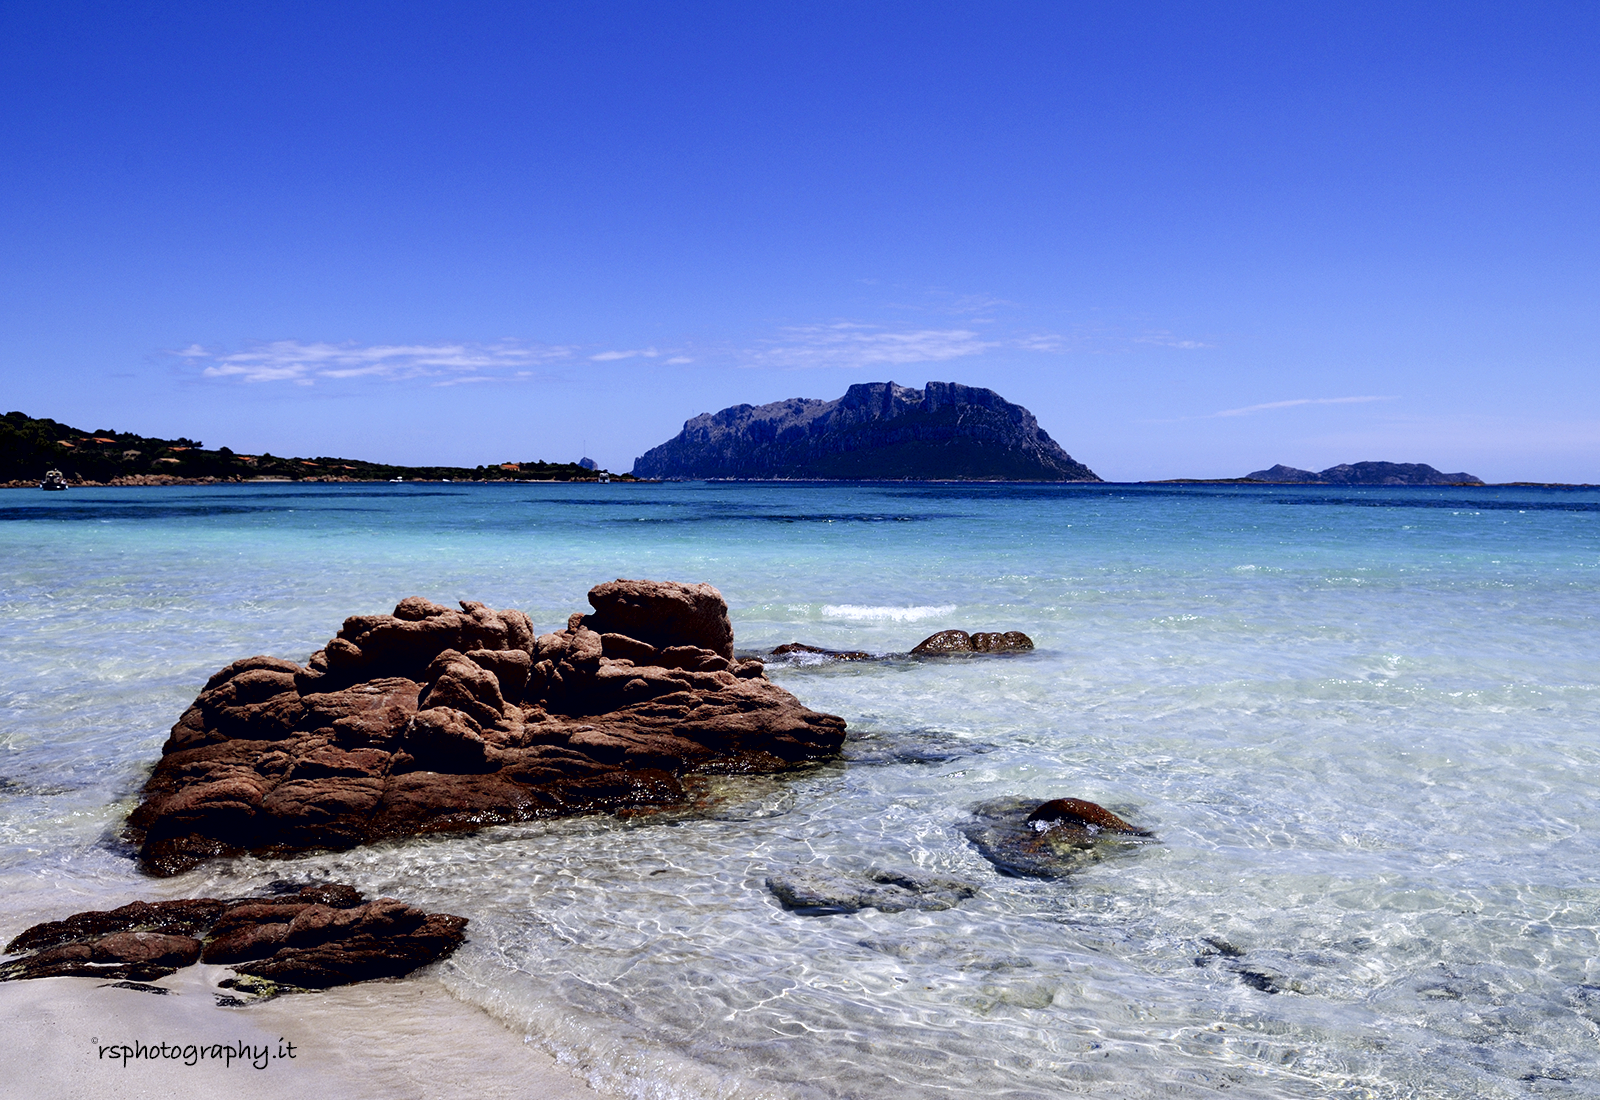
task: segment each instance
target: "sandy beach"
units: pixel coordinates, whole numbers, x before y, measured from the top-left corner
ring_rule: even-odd
[[[46,1100],[208,1096],[225,1095],[243,1100],[308,1094],[320,1100],[498,1098],[593,1100],[600,1096],[581,1078],[479,1010],[459,1002],[429,977],[366,983],[320,993],[293,995],[243,1007],[219,1007],[211,984],[227,974],[224,968],[199,966],[154,984],[171,991],[163,995],[86,978],[58,978],[0,983],[0,1075],[12,1095]]]

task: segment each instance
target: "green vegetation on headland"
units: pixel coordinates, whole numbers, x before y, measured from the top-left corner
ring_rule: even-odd
[[[102,429],[91,432],[13,411],[0,418],[0,485],[36,487],[48,470],[60,470],[70,485],[140,485],[281,480],[321,482],[415,480],[512,481],[565,481],[636,480],[630,475],[614,475],[576,463],[510,462],[478,467],[400,466],[334,457],[304,458],[238,454],[226,447],[208,450],[201,442],[185,438],[164,439]]]

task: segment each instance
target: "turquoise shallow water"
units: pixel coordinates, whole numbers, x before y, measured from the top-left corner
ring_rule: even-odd
[[[625,1094],[667,1097],[1009,1096],[1520,1097],[1600,1095],[1600,808],[1600,493],[1564,490],[691,485],[262,487],[9,493],[0,498],[0,916],[2,932],[104,901],[247,889],[279,877],[338,879],[472,917],[472,940],[439,976],[456,993]],[[171,724],[210,673],[234,657],[263,652],[304,659],[351,613],[382,611],[409,593],[523,608],[545,630],[560,626],[593,584],[622,575],[712,582],[729,598],[739,648],[756,652],[790,640],[895,653],[942,627],[1026,630],[1040,647],[1026,657],[770,668],[806,704],[847,717],[853,734],[845,760],[789,777],[717,781],[697,813],[547,822],[283,862],[236,860],[159,883],[139,879],[114,837]],[[972,804],[1002,795],[1089,797],[1156,831],[1160,840],[1059,882],[1003,878],[960,832]],[[801,865],[922,870],[976,883],[979,895],[946,912],[805,917],[785,912],[762,886],[767,874]]]

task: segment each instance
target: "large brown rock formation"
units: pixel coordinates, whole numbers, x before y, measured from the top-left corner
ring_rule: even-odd
[[[774,771],[835,754],[844,740],[844,720],[809,710],[766,678],[760,660],[735,660],[726,603],[712,586],[618,579],[590,590],[593,613],[571,615],[566,629],[536,637],[527,615],[463,600],[459,612],[414,596],[401,601],[391,615],[356,615],[304,666],[266,655],[236,661],[214,675],[174,728],[128,827],[146,869],[154,874],[176,874],[209,857],[249,851],[277,856],[311,848],[345,848],[378,839],[649,803],[670,803],[684,797],[679,777],[695,771]]]

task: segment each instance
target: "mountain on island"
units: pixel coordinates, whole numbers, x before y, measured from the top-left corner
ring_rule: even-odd
[[[1247,475],[1245,480],[1282,484],[1302,484],[1360,486],[1483,485],[1482,479],[1464,472],[1444,473],[1426,464],[1365,461],[1352,464],[1340,464],[1318,472],[1303,470],[1279,464]]]
[[[740,405],[690,418],[679,435],[636,459],[632,473],[640,478],[693,479],[1100,481],[1094,471],[1072,459],[1038,424],[1032,413],[987,389],[946,382],[928,382],[923,390],[900,386],[891,381],[852,385],[842,397],[832,400],[793,398],[760,406]]]

